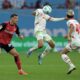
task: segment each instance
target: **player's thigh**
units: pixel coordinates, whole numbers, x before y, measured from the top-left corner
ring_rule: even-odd
[[[44,36],[44,33],[41,31],[37,31],[36,33],[35,31],[35,36],[37,39],[38,40],[42,40]]]
[[[72,41],[72,45],[73,49],[75,47],[80,47],[80,39],[76,39]]]
[[[38,46],[39,48],[43,47],[44,41],[44,36],[43,32],[38,32],[37,31],[36,36],[38,42]]]
[[[46,34],[45,35],[44,40],[47,41],[50,47],[54,48],[55,44],[55,43],[51,37],[50,35]]]
[[[66,45],[66,48],[70,51],[79,47],[80,47],[80,40],[76,39],[73,40],[69,43]]]
[[[13,56],[19,56],[19,54],[16,50],[15,48],[12,49],[8,52]]]
[[[18,54],[18,53],[15,48],[14,48],[12,44],[6,44],[8,45],[1,44],[1,49],[2,47],[5,51],[14,56],[17,56]]]
[[[55,46],[55,42],[53,40],[49,40],[48,43],[51,48],[54,48]]]
[[[52,40],[51,36],[46,33],[44,35],[44,40],[48,42]]]
[[[44,43],[43,39],[39,39],[41,40],[38,40],[38,47],[41,48],[43,47]]]

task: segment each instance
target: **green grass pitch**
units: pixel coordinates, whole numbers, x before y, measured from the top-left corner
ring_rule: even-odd
[[[43,64],[42,65],[38,65],[37,59],[38,53],[39,52],[36,52],[29,57],[31,58],[27,58],[25,54],[24,53],[20,54],[21,59],[22,61],[22,65],[24,70],[29,73],[29,74],[25,76],[19,75],[17,73],[17,69],[15,64],[14,63],[13,57],[8,54],[4,53],[0,54],[0,80],[80,80],[80,54],[78,52],[74,51],[75,52],[71,52],[69,55],[72,60],[76,66],[77,69],[71,74],[69,75],[66,74],[68,69],[67,63],[66,65],[62,60],[60,56],[60,54],[54,52],[50,52],[50,54],[46,56],[43,60]]]

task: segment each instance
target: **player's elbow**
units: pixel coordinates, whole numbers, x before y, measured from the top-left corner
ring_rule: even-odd
[[[35,16],[36,15],[33,11],[32,15]]]

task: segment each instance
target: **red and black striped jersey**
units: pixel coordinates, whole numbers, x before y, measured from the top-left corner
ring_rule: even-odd
[[[20,34],[19,29],[17,25],[11,25],[10,22],[5,22],[7,23],[2,23],[0,26],[0,43],[4,44],[5,45],[9,44],[12,38],[14,33],[16,33],[19,37]]]

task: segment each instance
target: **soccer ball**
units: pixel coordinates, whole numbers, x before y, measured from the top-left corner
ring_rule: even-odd
[[[43,12],[47,14],[48,14],[52,12],[52,10],[51,6],[47,5],[43,7]]]

